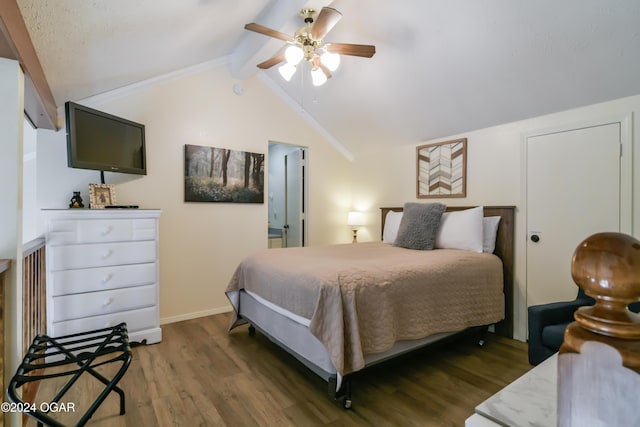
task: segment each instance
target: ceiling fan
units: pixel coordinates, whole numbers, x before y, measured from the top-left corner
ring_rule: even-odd
[[[370,58],[375,54],[375,46],[369,45],[325,42],[323,39],[342,17],[341,13],[332,7],[323,7],[317,17],[315,9],[307,8],[301,10],[300,15],[304,20],[305,26],[297,30],[293,36],[274,30],[256,23],[245,24],[245,29],[285,41],[287,44],[269,59],[256,66],[261,69],[267,69],[284,62],[278,69],[283,78],[289,82],[296,70],[296,66],[304,59],[311,65],[311,74],[313,85],[319,86],[325,83],[327,79],[331,77],[331,71],[335,71],[340,63],[340,54],[345,55],[365,57]]]

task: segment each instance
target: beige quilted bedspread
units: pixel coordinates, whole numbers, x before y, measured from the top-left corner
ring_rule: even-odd
[[[457,331],[473,326],[492,324],[502,319],[504,302],[502,272],[502,263],[496,255],[459,250],[440,249],[429,251],[410,250],[378,242],[266,250],[247,257],[237,268],[227,288],[227,294],[232,302],[237,301],[232,295],[241,289],[252,291],[275,304],[310,320],[309,330],[325,345],[338,372],[343,375],[364,368],[364,355],[386,351],[398,340],[420,339],[436,333]],[[238,306],[232,322],[232,328],[237,320]]]

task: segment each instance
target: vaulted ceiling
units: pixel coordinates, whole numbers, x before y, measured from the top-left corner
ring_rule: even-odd
[[[279,94],[286,97],[354,155],[372,147],[396,144],[409,144],[640,93],[640,0],[563,0],[414,0],[375,2],[337,0],[329,4],[344,15],[327,37],[327,41],[376,45],[374,58],[343,57],[341,66],[324,86],[312,87],[308,73],[296,73],[291,82],[285,82],[274,67],[263,72],[254,66],[275,54],[285,43],[243,29],[245,24],[253,21],[290,35],[303,24],[298,12],[304,7],[322,8],[330,2],[289,0],[64,0],[17,0],[58,108],[68,100],[77,100],[216,59],[227,59],[230,75],[240,83],[257,72]]]

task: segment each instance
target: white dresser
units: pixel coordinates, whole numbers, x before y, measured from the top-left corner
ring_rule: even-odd
[[[47,335],[54,337],[108,327],[126,322],[130,341],[152,343],[161,341],[162,334],[159,321],[159,263],[158,258],[159,210],[119,209],[92,210],[86,209],[43,210],[46,227]]]

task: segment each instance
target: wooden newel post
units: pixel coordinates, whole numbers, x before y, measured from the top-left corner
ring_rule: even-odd
[[[640,316],[630,311],[627,305],[640,300],[640,241],[623,233],[597,233],[585,239],[574,251],[571,268],[572,276],[577,285],[596,301],[594,306],[579,308],[574,315],[575,321],[568,326],[558,357],[558,427],[609,426],[640,426]]]

